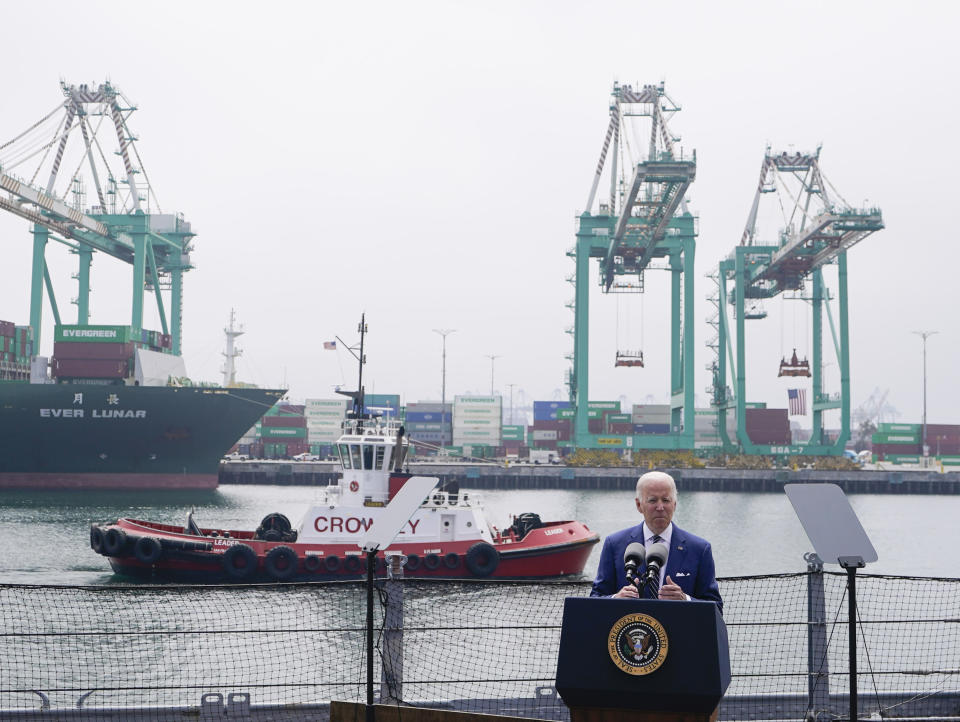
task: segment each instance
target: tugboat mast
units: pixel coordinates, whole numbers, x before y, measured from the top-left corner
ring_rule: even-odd
[[[356,419],[358,432],[362,432],[363,420],[370,417],[365,411],[364,390],[362,379],[363,371],[363,366],[366,362],[364,351],[365,334],[368,330],[365,321],[365,312],[361,317],[361,321],[358,328],[360,335],[360,342],[358,350],[350,346],[337,336],[337,340],[357,359],[359,368],[357,391],[344,391],[337,389],[336,393],[347,396],[353,399],[353,410],[348,413],[348,418]]]

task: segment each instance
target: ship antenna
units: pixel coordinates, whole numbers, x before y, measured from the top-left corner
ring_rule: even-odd
[[[349,346],[339,336],[335,337],[358,361],[359,370],[357,391],[345,391],[335,390],[339,394],[347,396],[353,399],[353,410],[350,416],[357,420],[358,431],[362,431],[363,421],[366,416],[365,412],[364,389],[362,380],[363,366],[366,362],[366,357],[364,351],[365,334],[368,330],[365,321],[365,312],[362,316],[358,330],[360,334],[360,343],[358,348]]]
[[[359,405],[359,410],[362,415],[365,411],[364,388],[362,380],[363,371],[363,367],[366,361],[364,350],[365,335],[367,328],[365,322],[365,313],[362,313],[358,330],[360,334],[360,343],[358,365],[359,370],[358,375],[358,380],[359,398],[357,402]]]

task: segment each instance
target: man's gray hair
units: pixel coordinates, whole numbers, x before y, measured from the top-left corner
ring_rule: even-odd
[[[643,489],[646,483],[657,481],[662,482],[667,482],[671,487],[673,500],[677,501],[677,490],[675,481],[671,475],[661,471],[650,471],[640,476],[637,482],[636,489],[636,499],[642,500],[643,496]]]

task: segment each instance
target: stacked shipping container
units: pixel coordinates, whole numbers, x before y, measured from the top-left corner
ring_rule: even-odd
[[[651,404],[641,405],[635,404],[632,408],[631,420],[633,424],[633,434],[665,434],[671,432],[671,407],[667,404]]]
[[[573,411],[570,402],[560,401],[534,401],[533,408],[534,419],[533,424],[527,431],[528,444],[530,448],[543,449],[557,449],[558,442],[571,440]]]
[[[475,446],[496,447],[500,445],[502,420],[502,401],[500,396],[463,396],[459,395],[454,398],[453,415],[453,445],[458,446]]]
[[[788,409],[748,408],[745,411],[745,424],[748,437],[755,444],[790,444],[792,440],[788,413]]]
[[[347,397],[329,399],[306,399],[304,415],[305,415],[308,440],[311,445],[330,445],[336,442],[342,432],[342,427],[350,401]]]
[[[170,335],[148,330],[135,330],[128,326],[74,325],[60,325],[55,328],[54,353],[50,363],[51,374],[55,379],[75,381],[88,380],[103,383],[122,383],[133,376],[135,351],[139,348],[161,353],[172,353],[172,339]]]
[[[33,349],[32,329],[28,326],[17,326],[12,322],[0,321],[0,379],[7,380],[26,380],[30,378],[30,366]]]
[[[309,451],[309,442],[307,436],[306,418],[304,414],[305,409],[304,405],[278,404],[270,409],[265,416],[261,419],[259,435],[263,446],[263,457],[268,458],[288,458]]]
[[[893,463],[918,463],[924,452],[924,429],[922,424],[888,423],[881,423],[872,437],[872,448],[875,460]],[[926,424],[926,437],[927,455],[940,458],[944,465],[953,466],[960,465],[960,425],[942,424]]]
[[[408,404],[405,409],[404,426],[408,436],[414,441],[419,441],[429,445],[415,449],[418,454],[429,454],[429,446],[450,446],[453,439],[452,425],[453,419],[453,404],[446,403],[426,401]]]

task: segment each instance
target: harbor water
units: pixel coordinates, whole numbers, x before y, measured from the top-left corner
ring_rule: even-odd
[[[89,548],[89,524],[115,521],[120,515],[180,524],[192,508],[199,525],[253,530],[267,512],[281,512],[296,523],[319,491],[315,486],[230,485],[211,491],[128,492],[60,490],[0,491],[0,544],[8,552],[0,557],[1,583],[90,585],[130,583],[112,574],[106,559]],[[719,577],[804,571],[803,554],[813,550],[785,494],[780,493],[682,491],[675,522],[712,542]],[[960,541],[957,520],[960,515],[960,496],[857,494],[848,496],[880,559],[863,570],[867,573],[948,577],[960,577],[960,560],[953,550],[953,542]],[[512,514],[535,512],[545,520],[577,519],[602,536],[640,521],[630,492],[601,490],[487,490],[479,492],[490,523],[502,528],[510,524]],[[583,577],[593,579],[601,547],[594,547]]]

